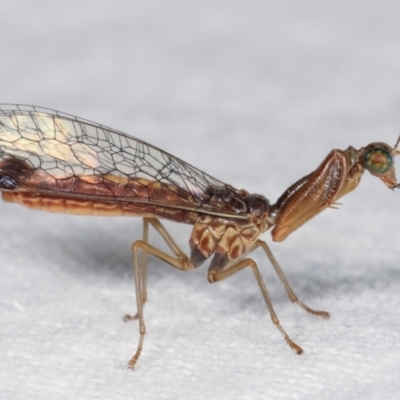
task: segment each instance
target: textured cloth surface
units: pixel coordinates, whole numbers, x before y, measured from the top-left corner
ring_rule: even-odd
[[[359,399],[396,399],[400,389],[400,315],[400,192],[392,192],[367,172],[358,190],[344,198],[339,210],[328,210],[292,234],[285,242],[270,246],[298,296],[309,306],[329,311],[332,318],[326,321],[308,314],[290,302],[264,254],[256,251],[254,255],[269,289],[280,321],[294,341],[306,352],[300,357],[291,351],[272,322],[250,269],[241,272],[221,283],[207,284],[207,266],[183,274],[151,257],[145,318],[148,332],[141,357],[134,372],[124,368],[137,346],[138,323],[122,323],[123,314],[136,312],[130,245],[142,235],[140,219],[78,217],[37,212],[10,204],[0,203],[0,310],[0,398],[5,399]],[[49,107],[90,119],[141,138],[234,186],[267,196],[273,203],[288,186],[317,167],[332,148],[361,147],[377,140],[394,145],[400,128],[400,2],[352,1],[340,2],[298,1],[76,1],[61,2],[4,0],[1,6],[0,44],[1,102],[32,104]],[[191,226],[166,224],[181,247],[187,251]],[[162,241],[152,231],[151,242],[162,248]]]

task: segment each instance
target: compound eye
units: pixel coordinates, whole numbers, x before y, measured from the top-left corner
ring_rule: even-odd
[[[372,173],[379,174],[383,174],[387,172],[391,168],[393,164],[393,159],[391,154],[386,150],[382,148],[376,148],[372,149],[365,153],[364,158],[364,163],[366,168]]]

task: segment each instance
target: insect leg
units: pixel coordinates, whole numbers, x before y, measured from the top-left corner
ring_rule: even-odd
[[[147,254],[144,250],[141,253],[141,260],[137,267],[142,269],[141,274],[142,302],[142,306],[147,300],[147,282],[148,260]],[[142,240],[148,244],[149,224],[148,218],[143,218],[143,231]],[[125,323],[132,320],[138,319],[138,315],[137,313],[133,316],[127,313],[123,319]]]
[[[314,315],[320,316],[324,318],[329,318],[329,313],[325,311],[314,310],[309,307],[298,299],[298,298],[289,284],[282,270],[279,265],[268,246],[266,242],[260,240],[255,243],[255,248],[261,246],[274,268],[278,276],[283,284],[288,295],[290,299],[293,303],[297,303],[301,308]]]
[[[133,243],[132,249],[137,309],[137,313],[135,317],[126,318],[125,320],[137,318],[139,321],[140,336],[138,345],[135,354],[128,363],[128,368],[133,368],[137,361],[141,353],[146,332],[144,321],[143,312],[144,299],[146,299],[146,293],[147,257],[148,253],[164,261],[170,265],[180,270],[184,271],[194,269],[195,266],[179,247],[169,234],[165,228],[157,218],[144,218],[144,231],[143,240],[139,240]],[[164,240],[175,256],[171,256],[149,244],[146,239],[148,239],[148,224],[152,225]],[[145,258],[139,256],[139,251],[146,254]],[[144,259],[146,266],[141,265]]]
[[[251,267],[265,301],[271,317],[273,324],[277,327],[284,337],[285,340],[292,349],[299,355],[303,353],[302,348],[295,343],[288,335],[281,325],[273,307],[269,293],[260,273],[255,261],[247,257],[246,259],[235,261],[220,270],[214,269],[209,270],[208,278],[211,283],[223,280],[247,267]],[[260,246],[256,244],[255,248]]]
[[[143,236],[142,241],[148,244],[149,226],[151,224],[164,240],[173,253],[176,255],[177,259],[181,260],[184,265],[191,263],[186,255],[180,248],[173,239],[165,228],[158,219],[154,218],[143,218]],[[148,254],[152,254],[146,251],[141,251],[141,260],[138,264],[138,267],[142,269],[141,274],[141,278],[142,306],[147,300],[147,274],[148,262],[147,258]],[[131,320],[138,319],[138,314],[132,316],[128,314],[124,316],[124,321],[126,322]],[[195,266],[188,267],[184,267],[180,268],[173,265],[175,267],[181,270],[193,269]],[[154,255],[159,258],[167,262],[169,262],[160,256]]]
[[[142,258],[140,264],[140,265],[142,269],[142,302],[143,306],[144,304],[147,300],[147,281],[148,263],[148,259],[147,255],[149,255],[144,251],[141,252]],[[148,243],[149,237],[149,222],[147,218],[143,218],[143,233],[142,240],[146,243]]]

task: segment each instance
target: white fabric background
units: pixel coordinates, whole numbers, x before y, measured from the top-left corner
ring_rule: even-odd
[[[220,284],[208,285],[205,267],[184,275],[155,259],[150,259],[149,300],[144,312],[148,331],[142,355],[134,372],[124,369],[138,342],[137,323],[123,324],[121,317],[135,310],[130,244],[141,235],[140,219],[74,217],[36,212],[4,203],[0,204],[0,399],[396,399],[399,392],[400,344],[400,193],[388,191],[382,183],[367,173],[358,190],[344,199],[340,210],[327,210],[281,243],[270,245],[297,294],[310,306],[332,312],[330,320],[317,319],[291,304],[265,257],[257,251],[254,256],[260,266],[282,324],[294,340],[306,350],[301,357],[292,352],[272,324],[251,271],[244,271]],[[396,1],[162,1],[1,1],[0,48],[0,101],[46,106],[81,116],[145,139],[232,185],[265,195],[273,202],[295,180],[315,169],[332,148],[360,147],[377,140],[393,145],[400,130],[400,3]],[[186,249],[191,227],[167,224],[181,246]],[[160,239],[153,235],[153,243],[161,245]]]

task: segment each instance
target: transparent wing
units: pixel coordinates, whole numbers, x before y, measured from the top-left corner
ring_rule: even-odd
[[[238,194],[237,190],[210,176],[179,159],[141,140],[104,126],[69,115],[48,109],[31,106],[6,104],[0,106],[0,170],[6,171],[26,190],[33,190],[61,195],[78,196],[117,200],[129,202],[152,202],[158,204],[207,209],[214,212],[235,213],[247,212],[242,206],[233,200]]]

